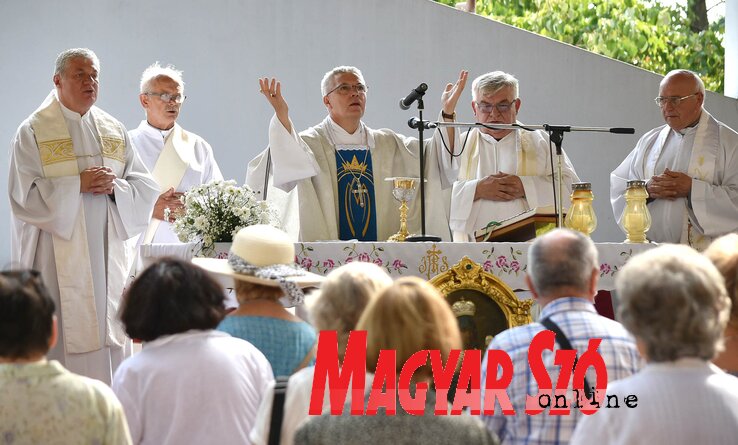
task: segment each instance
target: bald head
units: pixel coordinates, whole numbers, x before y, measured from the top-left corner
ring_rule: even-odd
[[[578,232],[567,229],[556,229],[535,239],[528,253],[528,267],[527,272],[530,283],[539,298],[552,299],[569,296],[575,296],[587,298],[592,298],[591,283],[593,272],[599,271],[598,254],[593,242],[589,238]]]
[[[660,108],[665,121],[672,129],[678,131],[696,124],[699,120],[704,100],[705,90],[703,82],[695,73],[688,70],[679,69],[669,72],[660,83],[659,96],[663,98],[670,98]]]

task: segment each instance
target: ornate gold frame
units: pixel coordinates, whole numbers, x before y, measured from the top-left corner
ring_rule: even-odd
[[[534,300],[519,300],[512,289],[499,278],[488,272],[484,271],[481,266],[465,256],[455,265],[448,270],[432,278],[429,282],[435,287],[446,297],[458,290],[475,290],[482,293],[494,301],[504,313],[509,327],[521,326],[532,322],[531,308]]]

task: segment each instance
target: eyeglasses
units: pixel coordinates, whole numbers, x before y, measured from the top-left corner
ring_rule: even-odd
[[[327,96],[336,91],[341,95],[349,95],[354,91],[359,94],[363,94],[367,92],[367,86],[363,84],[359,83],[360,84],[353,85],[345,84],[341,84],[337,86],[333,89],[329,91],[326,95]]]
[[[187,97],[183,95],[178,94],[160,93],[154,93],[148,92],[144,95],[151,96],[156,96],[160,98],[163,102],[168,103],[172,101],[178,104],[183,103]]]
[[[654,99],[655,103],[660,107],[664,107],[667,103],[673,106],[677,106],[683,101],[689,98],[697,95],[699,93],[694,93],[688,96],[680,97],[676,97],[672,96],[666,97],[659,96]]]
[[[477,102],[477,109],[481,112],[486,113],[490,113],[496,108],[499,113],[502,114],[509,112],[517,100],[516,99],[509,103],[505,102],[504,103],[492,104],[484,102]]]

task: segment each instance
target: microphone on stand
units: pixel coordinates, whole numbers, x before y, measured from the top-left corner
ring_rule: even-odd
[[[610,128],[609,131],[610,133],[619,134],[632,134],[636,133],[634,128],[622,127],[613,127],[615,128]]]
[[[408,124],[410,128],[414,129],[418,129],[419,125],[423,124],[422,125],[424,129],[431,129],[439,127],[436,123],[428,121],[422,121],[415,117],[413,117],[408,120]]]
[[[399,105],[402,110],[408,110],[413,103],[424,95],[428,87],[426,83],[421,83],[418,87],[414,89],[404,98],[400,100]]]

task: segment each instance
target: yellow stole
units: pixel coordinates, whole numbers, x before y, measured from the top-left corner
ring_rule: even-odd
[[[195,138],[176,123],[174,127],[166,139],[164,147],[158,158],[153,170],[152,175],[159,186],[162,193],[170,188],[177,188],[181,181],[194,156],[194,150]],[[152,218],[152,219],[145,233],[142,244],[149,244],[155,235],[161,220]]]
[[[530,147],[535,147],[530,140],[531,134],[526,131],[519,131],[516,140],[516,151],[517,155],[516,176],[533,176],[539,174],[539,169],[536,150]],[[477,174],[480,156],[479,155],[479,140],[481,136],[479,129],[474,129],[468,146],[469,154],[466,160],[466,165],[461,169],[460,173],[459,180],[466,180],[477,179]]]
[[[689,165],[686,173],[693,178],[709,183],[713,183],[714,179],[717,154],[720,148],[719,129],[717,122],[705,109],[698,123],[693,143]],[[695,230],[689,216],[689,212],[685,206],[683,217],[682,233],[680,239],[680,243],[689,245],[699,251],[705,250],[714,239]],[[653,146],[653,152],[644,156],[644,176],[647,180],[656,174],[655,165],[662,152],[671,128],[666,124],[659,134]],[[688,205],[686,199],[684,205]]]
[[[52,235],[59,290],[66,351],[70,353],[83,353],[101,349],[102,343],[100,338],[86,230],[84,206],[80,204],[71,239]],[[72,140],[67,128],[60,104],[53,90],[29,119],[35,136],[45,177],[79,176],[80,172]],[[104,161],[120,177],[124,171],[126,150],[125,139],[121,125],[114,118],[94,106],[90,111],[95,124]],[[108,212],[108,259],[108,272],[125,260],[125,255],[118,251],[124,246],[119,243]],[[110,313],[117,310],[117,303],[114,308],[108,302],[108,337],[117,345],[121,345],[125,337],[119,325],[112,326]],[[117,280],[108,273],[107,300],[111,301],[110,292],[122,292],[123,277]]]

